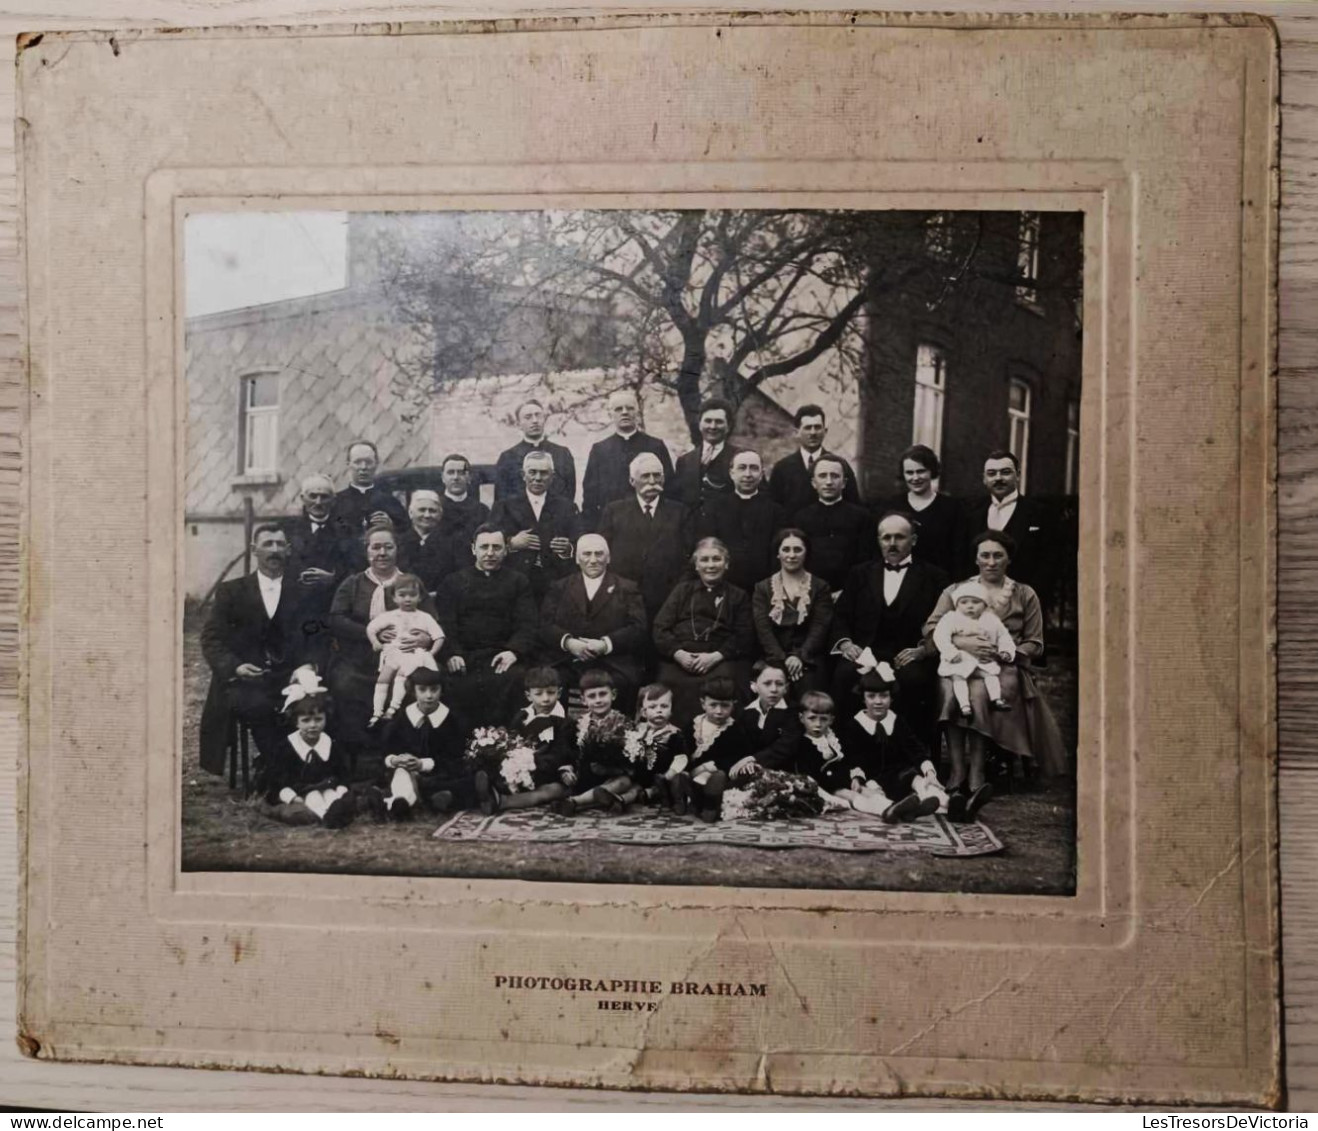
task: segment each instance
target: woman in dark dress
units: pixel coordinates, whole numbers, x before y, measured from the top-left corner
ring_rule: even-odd
[[[958,552],[964,537],[960,509],[955,499],[934,489],[934,484],[942,472],[939,458],[928,446],[917,444],[905,450],[900,458],[900,475],[906,491],[880,504],[879,517],[889,513],[903,514],[911,519],[917,537],[912,553],[913,558],[936,565],[953,577],[960,575],[961,567]]]
[[[752,596],[752,616],[760,649],[765,659],[784,668],[791,682],[793,700],[807,690],[824,690],[828,684],[825,661],[828,633],[833,619],[833,601],[827,582],[806,571],[810,545],[807,533],[791,526],[778,532],[774,540],[774,552],[780,567],[776,573],[756,584]]]
[[[700,686],[707,677],[725,676],[732,679],[737,689],[748,688],[756,641],[748,593],[726,582],[730,557],[726,546],[716,538],[701,539],[692,556],[696,577],[678,582],[655,617],[652,636],[660,659],[657,678],[673,691],[673,722],[684,727],[700,710]]]

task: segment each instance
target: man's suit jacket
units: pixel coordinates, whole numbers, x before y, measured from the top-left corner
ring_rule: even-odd
[[[458,544],[468,546],[466,565],[470,563],[470,546],[474,531],[490,519],[490,508],[480,501],[474,486],[461,502],[456,502],[446,495],[441,496],[443,515],[437,531]]]
[[[670,486],[675,473],[666,443],[639,430],[626,439],[615,433],[595,443],[590,450],[583,479],[583,500],[582,504],[583,530],[598,530],[604,510],[613,501],[634,497],[629,475],[630,462],[638,455],[646,453],[653,454],[659,459],[665,475],[665,484]]]
[[[849,639],[859,647],[870,647],[876,659],[890,661],[899,651],[922,644],[924,625],[949,581],[946,573],[931,564],[912,560],[895,601],[890,607],[884,597],[884,564],[880,561],[862,563],[849,573],[836,607],[832,637],[834,641]]]
[[[1018,498],[1013,514],[1003,530],[1016,542],[1017,548],[1007,569],[1007,576],[1034,589],[1044,609],[1048,607],[1054,577],[1057,530],[1056,517],[1050,507],[1033,498],[1023,495]],[[963,511],[964,544],[958,560],[969,563],[966,569],[967,578],[975,573],[970,541],[988,528],[989,498],[968,502]]]
[[[490,521],[502,530],[509,541],[517,533],[528,530],[539,536],[541,544],[540,550],[513,550],[510,544],[505,565],[522,573],[531,581],[533,594],[538,604],[551,583],[577,569],[572,557],[560,558],[550,549],[550,540],[565,536],[574,546],[579,533],[579,518],[576,506],[569,498],[547,495],[538,521],[524,490],[519,494],[496,502]]]
[[[525,493],[525,485],[522,474],[524,457],[532,451],[541,451],[550,455],[554,465],[554,474],[550,481],[549,494],[574,500],[576,492],[576,471],[574,459],[569,449],[544,439],[536,446],[523,439],[499,455],[496,466],[494,488],[496,502]]]
[[[610,571],[605,571],[594,599],[587,602],[584,577],[575,569],[573,574],[552,583],[543,601],[540,618],[542,645],[546,656],[556,664],[571,664],[574,658],[562,647],[563,637],[570,636],[597,639],[607,637],[612,645],[612,651],[596,663],[615,672],[634,686],[642,679],[644,669],[645,649],[649,638],[645,608],[638,585]]]
[[[799,448],[775,463],[771,469],[768,486],[769,493],[782,507],[789,516],[815,501],[817,497]],[[847,461],[842,460],[845,476],[843,500],[859,505],[861,498],[855,473]],[[834,459],[842,458],[824,448],[819,456],[826,455]]]
[[[352,570],[354,532],[332,512],[317,531],[313,531],[311,521],[304,513],[281,523],[289,541],[289,552],[285,575],[299,597],[301,607],[307,615],[327,616],[335,588]],[[334,575],[332,580],[321,586],[303,586],[299,580],[301,573],[309,567],[324,570]]]
[[[267,681],[273,685],[288,675],[306,648],[299,615],[299,599],[294,580],[285,574],[274,618],[267,615],[256,573],[223,583],[216,590],[210,614],[201,631],[201,649],[212,676],[202,715],[200,753],[202,767],[212,773],[224,773],[229,714],[226,686],[235,678],[238,666],[249,663],[268,669]]]
[[[651,621],[678,580],[685,576],[689,566],[690,542],[686,512],[680,504],[662,497],[658,501],[653,518],[646,517],[633,494],[608,505],[601,518],[599,532],[609,544],[612,571],[637,584],[644,600],[647,616]]]
[[[703,444],[683,454],[677,460],[672,481],[668,486],[667,494],[693,511],[699,509],[702,503],[716,497],[732,494],[733,487],[730,477],[730,465],[734,457],[744,450],[726,441],[717,456],[706,465],[701,464]]]

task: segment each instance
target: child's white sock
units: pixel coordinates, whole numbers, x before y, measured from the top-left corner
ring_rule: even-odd
[[[912,790],[922,800],[928,797],[933,797],[939,801],[939,813],[946,813],[948,808],[948,795],[941,785],[936,780],[932,780],[924,775],[917,775],[912,782]]]
[[[390,796],[388,800],[400,799],[413,805],[417,802],[418,797],[412,775],[409,771],[400,768],[395,770],[390,782]]]
[[[964,678],[958,677],[952,677],[954,695],[959,706],[964,711],[970,708],[970,702],[968,683]]]
[[[997,700],[1002,698],[1001,682],[997,675],[990,673],[982,673],[987,694],[990,700]]]
[[[840,791],[839,795],[847,798],[854,809],[872,815],[880,815],[890,807],[892,803],[882,789],[876,787],[872,789],[868,788],[862,791]]]
[[[389,683],[377,682],[374,688],[373,701],[373,715],[380,716],[384,712],[389,692]]]
[[[401,705],[406,695],[407,689],[407,681],[405,676],[400,675],[396,677],[393,683],[393,692],[392,699],[390,703],[390,710],[396,712]]]

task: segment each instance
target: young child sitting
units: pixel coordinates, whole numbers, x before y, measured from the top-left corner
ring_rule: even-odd
[[[1003,698],[999,676],[1001,670],[998,661],[1011,662],[1015,657],[1015,644],[999,617],[988,611],[987,594],[977,581],[968,581],[953,590],[954,608],[940,618],[931,636],[940,656],[938,675],[951,678],[954,693],[962,716],[972,718],[968,678],[982,678],[992,709],[1010,710],[1010,704]],[[993,648],[997,659],[981,660],[971,650],[985,646]]]
[[[528,706],[517,713],[507,728],[536,746],[534,788],[513,793],[504,791],[485,771],[477,771],[474,784],[482,811],[489,816],[501,811],[547,804],[565,798],[577,781],[575,763],[574,726],[560,701],[561,689],[558,673],[551,667],[536,667],[526,673],[524,684]]]
[[[426,595],[424,584],[418,576],[404,573],[398,576],[392,588],[397,608],[384,612],[370,621],[366,630],[373,648],[380,652],[379,672],[374,692],[372,717],[367,728],[374,730],[384,721],[392,719],[405,698],[408,676],[421,667],[437,669],[436,656],[444,642],[444,632],[434,618],[417,607]],[[421,648],[415,640],[418,631],[431,637],[430,649]],[[381,641],[381,634],[391,628],[395,636],[387,643]],[[388,696],[392,685],[392,700]]]
[[[578,684],[586,712],[578,722],[576,731],[578,794],[564,797],[555,804],[555,813],[569,817],[582,809],[601,807],[610,810],[623,808],[622,796],[631,790],[630,765],[624,753],[628,719],[614,707],[617,695],[612,677],[607,671],[596,669],[584,673]]]
[[[286,690],[285,717],[294,730],[272,756],[260,758],[257,784],[270,816],[286,824],[320,824],[329,828],[340,828],[350,823],[356,812],[355,800],[345,784],[347,776],[342,754],[325,731],[328,697],[313,670],[305,669]]]
[[[790,770],[801,732],[800,722],[785,700],[790,682],[784,668],[770,661],[758,661],[752,670],[753,678],[750,686],[755,698],[738,713],[737,719],[748,753],[743,762],[732,768],[731,776],[735,779],[749,776],[763,769]]]
[[[671,689],[663,683],[652,683],[642,688],[638,695],[637,722],[630,733],[644,754],[647,770],[633,770],[632,776],[642,784],[634,788],[638,797],[670,807],[673,803],[672,784],[688,767],[688,749],[686,737],[672,721],[673,697]],[[624,802],[637,799],[624,794]]]
[[[861,812],[873,813],[878,797],[868,796],[866,770],[853,754],[849,754],[834,730],[835,706],[832,697],[823,692],[811,691],[803,694],[800,703],[800,716],[803,732],[797,748],[796,769],[814,779],[822,790]],[[897,802],[883,805],[878,814],[886,822],[891,823],[916,815],[921,806],[921,800],[913,793]]]
[[[857,810],[881,816],[886,822],[948,810],[949,800],[926,749],[909,726],[890,709],[896,682],[892,669],[884,662],[877,669],[862,676],[859,688],[866,706],[841,728],[840,741],[849,761],[864,770],[864,780],[851,803]]]
[[[410,820],[419,802],[425,802],[434,813],[444,813],[453,808],[469,808],[477,804],[473,776],[463,757],[468,729],[442,701],[442,675],[434,669],[419,666],[407,679],[415,700],[391,720],[383,737],[385,781],[367,794],[376,819]]]
[[[734,722],[737,695],[735,684],[728,677],[706,677],[700,686],[701,713],[691,721],[689,734],[691,749],[689,774],[678,774],[674,781],[674,811],[680,815],[693,808],[701,820],[712,823],[719,820],[723,796],[734,768],[740,767],[744,774],[749,765],[744,735]]]

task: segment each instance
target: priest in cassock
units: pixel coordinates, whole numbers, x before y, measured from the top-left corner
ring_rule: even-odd
[[[376,485],[375,480],[379,464],[378,450],[373,442],[357,439],[346,449],[350,478],[349,485],[335,496],[334,513],[351,531],[353,558],[351,565],[354,570],[366,568],[366,559],[361,539],[368,527],[387,518],[397,533],[407,528],[407,515],[402,503],[390,492]]]
[[[443,515],[439,529],[462,545],[469,545],[476,528],[489,521],[490,508],[480,501],[478,492],[472,489],[471,463],[464,455],[454,453],[445,457],[441,465],[441,476],[445,491],[442,497]]]
[[[853,566],[873,558],[875,547],[875,525],[873,516],[865,507],[845,501],[845,465],[839,457],[822,456],[816,461],[813,473],[816,500],[793,515],[790,523],[810,535],[810,573],[823,579],[834,593],[838,593]]]
[[[702,443],[678,458],[668,493],[696,516],[710,500],[730,494],[733,489],[730,471],[731,461],[741,449],[730,443],[728,439],[734,414],[733,406],[725,400],[714,398],[704,402],[700,407],[698,420]]]
[[[550,495],[574,501],[576,492],[576,471],[574,459],[569,449],[545,439],[547,411],[538,401],[530,400],[521,405],[517,412],[517,422],[522,431],[522,439],[499,455],[496,465],[494,489],[495,502],[522,494],[523,488],[523,461],[531,451],[548,452],[554,469],[548,490]]]
[[[311,474],[302,481],[300,495],[303,513],[281,524],[288,539],[288,558],[286,572],[298,598],[298,614],[305,646],[303,660],[314,664],[323,676],[329,656],[330,638],[328,623],[329,611],[337,585],[352,571],[357,536],[334,512],[335,493],[332,481],[327,475]]]
[[[686,511],[681,505],[663,496],[665,473],[658,456],[647,453],[635,457],[630,468],[631,493],[629,497],[611,502],[602,515],[599,530],[612,551],[612,565],[615,572],[637,584],[643,596],[648,622],[652,620],[678,580],[688,573],[690,541]]]
[[[398,562],[401,569],[420,577],[427,592],[433,595],[445,577],[466,566],[470,560],[469,542],[442,530],[444,511],[438,492],[427,489],[416,489],[410,497],[408,513],[412,524],[398,538]]]
[[[476,529],[472,544],[473,564],[444,579],[436,598],[437,618],[446,635],[439,657],[450,677],[445,680],[455,707],[472,726],[502,725],[522,701],[521,678],[524,664],[533,653],[537,635],[537,613],[529,582],[522,573],[504,567],[508,547],[503,532],[490,524]]]
[[[585,534],[576,542],[576,571],[551,585],[541,607],[540,622],[541,641],[547,660],[556,667],[566,686],[574,686],[585,671],[602,668],[611,674],[618,692],[618,708],[629,713],[644,673],[649,632],[643,601],[638,586],[610,569],[610,549],[606,540],[598,534]]]
[[[751,593],[756,583],[768,576],[778,567],[773,545],[776,532],[787,525],[785,513],[764,488],[762,460],[755,451],[740,451],[732,459],[729,470],[734,491],[710,498],[695,516],[694,531],[697,538],[716,537],[727,547],[731,556],[728,579],[732,585]]]
[[[555,474],[554,464],[549,452],[531,451],[524,458],[522,474],[523,488],[520,493],[495,503],[490,522],[505,533],[508,547],[507,566],[524,574],[531,583],[533,597],[538,607],[550,585],[573,571],[572,560],[579,522],[576,506],[568,497],[550,495],[549,488]]]
[[[635,393],[629,389],[619,389],[610,395],[608,403],[615,430],[613,435],[595,443],[590,450],[583,479],[582,519],[584,530],[598,530],[605,508],[612,502],[633,495],[630,479],[630,468],[636,456],[646,453],[654,455],[659,461],[666,483],[671,482],[673,475],[672,461],[664,442],[641,431],[639,427],[639,404]]]

